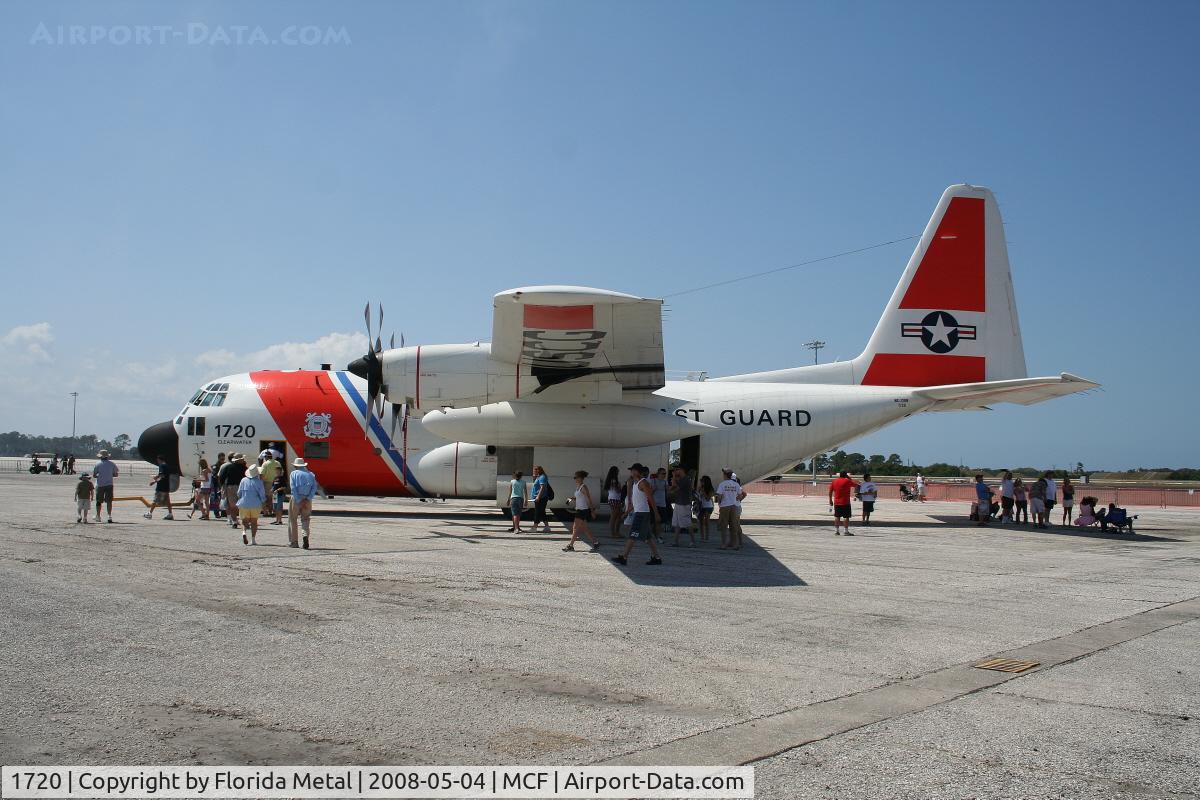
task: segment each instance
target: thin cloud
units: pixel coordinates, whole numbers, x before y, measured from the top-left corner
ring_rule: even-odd
[[[364,334],[340,333],[334,332],[309,342],[290,342],[275,344],[250,353],[239,354],[226,349],[206,351],[195,357],[194,364],[206,372],[205,377],[216,377],[215,373],[227,374],[233,372],[266,369],[317,369],[322,363],[330,363],[338,370],[363,354],[367,348]]]
[[[0,338],[0,345],[8,356],[29,363],[48,363],[52,360],[48,348],[55,342],[50,322],[40,322],[34,324],[14,327]]]

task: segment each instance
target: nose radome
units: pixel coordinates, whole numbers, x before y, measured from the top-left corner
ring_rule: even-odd
[[[178,435],[172,422],[166,421],[147,428],[139,437],[137,446],[139,453],[143,459],[152,464],[156,464],[159,454],[164,457],[169,468],[176,474],[181,474],[179,455],[179,440]]]

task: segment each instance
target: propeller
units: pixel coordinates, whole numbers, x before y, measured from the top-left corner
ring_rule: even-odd
[[[371,418],[377,416],[382,418],[383,409],[382,388],[382,363],[378,355],[383,350],[381,337],[383,316],[383,307],[379,304],[379,329],[377,334],[372,325],[370,302],[364,306],[364,319],[367,332],[368,349],[366,354],[348,365],[348,371],[367,380],[367,412],[368,418],[365,422],[364,435],[368,436]]]
[[[381,303],[378,307],[378,328],[372,325],[371,305],[368,301],[364,308],[364,319],[367,332],[368,352],[347,366],[349,371],[367,381],[367,410],[368,418],[365,422],[364,433],[369,439],[369,429],[372,417],[383,421],[386,406],[385,397],[388,393],[387,386],[383,384],[382,362],[379,355],[383,351],[382,334],[384,311]],[[397,425],[406,431],[408,418],[408,406],[404,403],[391,403],[391,434],[394,439]],[[389,337],[389,349],[394,349],[396,337],[394,331]],[[404,334],[400,333],[401,347],[404,347]]]

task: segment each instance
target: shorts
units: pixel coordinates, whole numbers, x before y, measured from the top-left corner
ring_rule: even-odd
[[[258,507],[251,508],[239,507],[239,517],[244,520],[259,520],[261,509]]]
[[[862,511],[867,514],[873,513],[875,501],[864,500],[862,503]]]
[[[1063,503],[1064,508],[1069,509],[1073,508],[1074,503],[1073,502],[1073,498],[1064,498]]]
[[[159,505],[170,506],[170,496],[168,492],[162,491],[155,491],[153,501],[155,505]]]
[[[635,540],[641,540],[649,537],[649,527],[647,523],[650,516],[650,512],[634,512],[632,520],[629,538]]]
[[[91,500],[88,498],[77,498],[77,513],[81,514],[88,511],[91,505]]]
[[[520,516],[523,512],[524,508],[524,502],[523,498],[517,497],[510,497],[510,510],[514,517]]]
[[[843,505],[834,505],[834,514],[835,518],[850,518],[852,513],[851,504],[845,504]]]
[[[714,511],[714,505],[703,505],[702,503],[698,517],[703,518],[711,518]]]
[[[107,486],[96,486],[95,501],[97,505],[105,502],[110,503],[113,501],[113,488],[112,484]]]
[[[690,528],[692,517],[690,505],[684,504],[677,504],[674,508],[672,520],[672,527],[677,528]]]
[[[586,521],[590,521],[592,518],[592,513],[591,509],[576,509],[574,512],[574,519]]]
[[[1056,504],[1056,501],[1048,498],[1045,502],[1045,508],[1046,512],[1051,511]]]
[[[1037,498],[1030,499],[1030,510],[1035,514],[1044,514],[1047,510],[1045,502],[1041,499]]]

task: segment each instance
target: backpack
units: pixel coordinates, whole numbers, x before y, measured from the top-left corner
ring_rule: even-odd
[[[551,485],[547,482],[545,486],[545,489],[547,501],[553,501],[555,498],[555,493]]]

